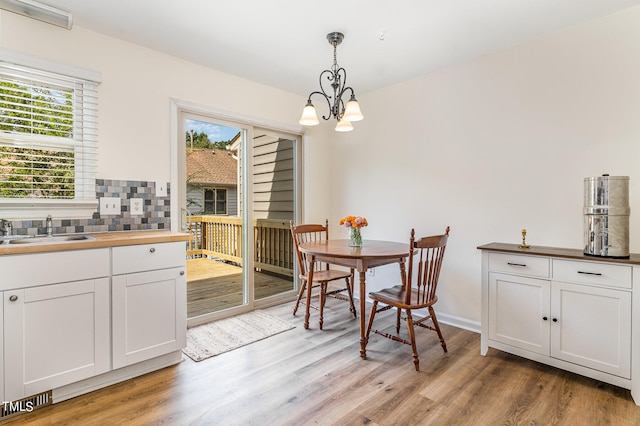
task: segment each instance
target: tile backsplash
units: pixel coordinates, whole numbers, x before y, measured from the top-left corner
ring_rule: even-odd
[[[120,215],[100,215],[99,208],[95,211],[90,219],[76,219],[52,218],[54,234],[80,233],[87,232],[96,233],[100,232],[117,231],[154,230],[170,229],[170,187],[167,183],[167,196],[156,197],[156,183],[144,181],[96,179],[96,198],[111,197],[120,198],[121,202]],[[41,220],[13,220],[13,233],[19,235],[33,235],[46,234],[45,217]],[[130,202],[132,198],[141,199],[144,204],[143,214],[139,215],[130,215]]]

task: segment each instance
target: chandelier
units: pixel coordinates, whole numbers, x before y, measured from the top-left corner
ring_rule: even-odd
[[[311,97],[316,94],[322,96],[327,102],[329,109],[329,114],[321,117],[325,120],[333,118],[337,119],[336,131],[344,132],[353,130],[352,122],[361,120],[364,118],[360,110],[359,104],[351,87],[346,87],[346,72],[344,68],[338,66],[336,51],[337,47],[345,37],[341,32],[332,32],[327,35],[327,39],[334,49],[334,58],[332,67],[321,72],[319,79],[320,85],[320,91],[311,92],[299,122],[301,125],[312,126],[319,124],[315,108],[311,101]],[[344,104],[343,95],[350,93],[350,99]]]

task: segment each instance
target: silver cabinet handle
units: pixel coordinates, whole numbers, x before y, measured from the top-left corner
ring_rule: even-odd
[[[17,301],[18,300],[18,296],[16,295],[11,295],[9,298],[10,301],[13,302]]]
[[[155,253],[155,248],[153,247],[149,249],[150,253]]]
[[[180,271],[180,275],[183,276],[181,275],[185,275],[185,271]]]

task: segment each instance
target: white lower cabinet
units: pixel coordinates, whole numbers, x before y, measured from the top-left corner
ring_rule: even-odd
[[[184,241],[115,247],[28,254],[0,255],[0,298],[0,401],[14,401],[52,390],[54,402],[58,396],[64,399],[179,362],[182,349],[186,344],[186,262]]]
[[[524,350],[580,365],[630,380],[631,330],[631,293],[627,291],[508,275],[499,273],[489,273],[489,339]]]
[[[0,303],[0,401],[8,401],[5,399],[4,384],[4,323],[4,303]],[[0,297],[4,298],[4,292],[0,292]]]
[[[502,343],[540,354],[549,355],[550,341],[550,330],[548,318],[550,310],[550,281],[525,277],[521,277],[491,272],[489,282],[489,338]]]
[[[2,314],[3,345],[3,401],[13,401],[106,372],[110,369],[110,306],[109,253],[107,249],[47,254],[37,254],[1,257],[1,266],[4,274],[1,310]],[[89,263],[70,268],[77,260]]]
[[[551,356],[569,362],[621,377],[630,380],[631,368],[631,293],[626,291],[560,282],[552,282],[551,304]]]
[[[184,243],[165,243],[161,244],[129,246],[113,248],[112,308],[113,328],[113,369],[120,368],[165,354],[181,350],[186,344],[186,267]]]
[[[494,243],[479,248],[483,250],[483,273],[481,354],[486,355],[489,347],[508,352],[629,389],[638,403],[639,377],[632,374],[634,340],[632,335],[633,309],[634,265],[609,262],[605,259],[592,260],[573,251],[568,252],[577,260],[553,257],[552,253],[566,254],[560,249],[540,248],[551,255],[526,255],[515,245]],[[489,248],[498,248],[501,252],[494,252]]]
[[[12,401],[103,373],[110,369],[109,354],[110,323],[109,304],[109,278],[90,280],[44,286],[4,292],[5,338],[5,366],[11,366],[5,369],[5,400]]]

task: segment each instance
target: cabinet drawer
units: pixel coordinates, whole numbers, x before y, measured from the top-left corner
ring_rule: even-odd
[[[116,247],[112,248],[112,271],[113,275],[123,274],[185,266],[186,264],[186,247],[184,242],[174,242],[172,243],[163,243]]]
[[[545,257],[529,256],[489,252],[489,270],[498,272],[502,272],[536,277],[547,278],[550,276],[550,259]]]
[[[104,277],[109,276],[109,248],[78,250],[41,253],[0,256],[0,271],[2,271],[2,278],[0,282],[0,291],[18,288],[23,288]]]
[[[553,259],[553,279],[559,281],[573,282],[578,283],[591,284],[630,289],[632,286],[632,267],[629,265],[616,265],[598,262],[590,262],[563,260]]]

